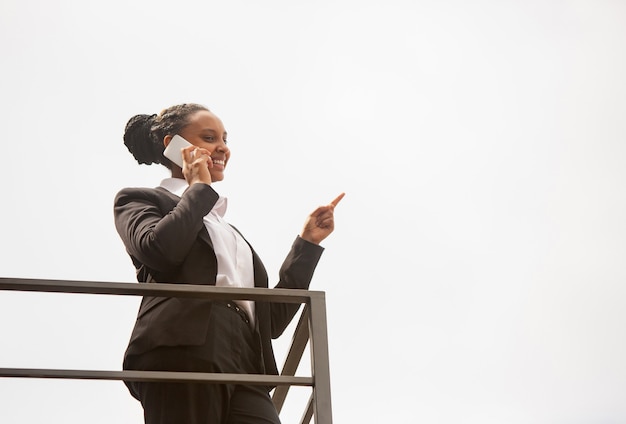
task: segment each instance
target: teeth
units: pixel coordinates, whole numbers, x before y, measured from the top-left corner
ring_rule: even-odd
[[[214,159],[212,161],[214,164],[225,165],[225,161],[224,160],[220,160]]]

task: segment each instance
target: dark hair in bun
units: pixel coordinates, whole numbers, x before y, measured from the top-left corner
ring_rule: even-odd
[[[174,135],[181,131],[188,123],[189,117],[196,112],[203,110],[208,111],[209,109],[204,106],[197,104],[191,103],[176,105],[163,110],[159,115],[137,115],[131,118],[126,125],[123,138],[125,144],[139,164],[150,164],[154,163],[161,164],[169,168],[171,167],[171,161],[163,156],[164,146],[163,141],[166,135]]]

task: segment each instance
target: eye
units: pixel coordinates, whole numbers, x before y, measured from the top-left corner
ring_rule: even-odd
[[[210,142],[214,141],[214,137],[212,136],[205,136],[204,139],[209,142]]]
[[[228,142],[226,138],[223,139],[224,144],[228,144]]]

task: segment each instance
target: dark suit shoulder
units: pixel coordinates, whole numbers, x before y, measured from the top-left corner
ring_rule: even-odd
[[[116,205],[120,202],[130,199],[161,199],[164,197],[175,197],[165,189],[161,187],[152,188],[142,187],[129,187],[121,189],[116,195],[115,198],[115,203]]]
[[[117,208],[136,201],[142,202],[146,202],[158,205],[162,208],[171,209],[183,199],[183,203],[200,204],[205,205],[206,214],[218,200],[219,196],[210,185],[202,184],[194,184],[188,187],[181,198],[173,194],[163,187],[150,188],[142,187],[130,187],[122,189],[116,194],[114,202],[115,208]]]

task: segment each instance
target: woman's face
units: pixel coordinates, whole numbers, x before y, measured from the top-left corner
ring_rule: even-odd
[[[195,113],[189,117],[188,123],[178,134],[194,145],[209,150],[213,166],[209,169],[211,176],[213,182],[224,180],[224,171],[230,156],[230,151],[227,146],[227,133],[224,128],[222,121],[215,115],[211,112],[202,110]]]

